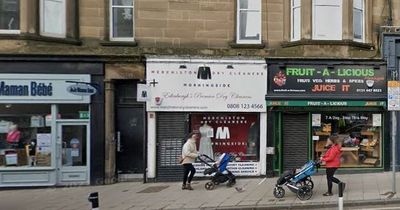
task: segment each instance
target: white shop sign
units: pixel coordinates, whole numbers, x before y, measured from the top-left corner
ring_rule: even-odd
[[[229,171],[230,171],[236,176],[259,176],[260,174],[260,163],[258,162],[230,162],[227,167]],[[198,177],[202,177],[206,176],[203,173],[205,169],[210,168],[210,167],[203,163],[195,163],[193,164],[196,170],[196,172],[195,176]]]
[[[266,112],[265,97],[267,86],[267,70],[264,60],[219,60],[197,59],[184,60],[177,59],[147,58],[147,83],[151,97],[147,102],[147,111],[213,111],[236,112]]]
[[[90,95],[78,95],[68,92],[68,88],[76,82],[90,83],[90,75],[62,74],[0,74],[0,103],[90,103]]]

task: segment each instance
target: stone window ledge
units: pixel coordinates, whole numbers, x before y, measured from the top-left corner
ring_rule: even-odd
[[[240,49],[262,49],[266,47],[266,44],[262,42],[261,44],[239,44],[233,41],[228,43],[231,48]]]
[[[119,47],[117,46],[122,47],[137,47],[138,45],[139,44],[135,41],[103,41],[99,43],[103,46],[112,46],[110,47],[114,46]]]
[[[368,43],[364,43],[358,42],[351,40],[298,40],[300,41],[285,42],[280,45],[284,48],[287,47],[301,46],[304,45],[330,45],[347,46],[356,47],[371,50],[375,50],[375,46],[372,44]]]
[[[0,34],[0,40],[3,39],[22,40],[29,40],[46,42],[50,42],[64,44],[76,45],[80,45],[82,44],[81,40],[72,38],[59,38],[42,36],[34,34]]]

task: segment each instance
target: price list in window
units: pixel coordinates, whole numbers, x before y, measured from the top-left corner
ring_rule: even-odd
[[[400,81],[388,81],[388,110],[391,111],[399,111],[400,109]]]

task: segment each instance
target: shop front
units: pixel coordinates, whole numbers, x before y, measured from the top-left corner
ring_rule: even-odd
[[[100,123],[93,123],[98,117],[93,115],[99,113],[102,104],[96,104],[96,100],[101,89],[96,77],[88,73],[74,74],[49,74],[44,72],[51,66],[55,67],[57,65],[38,63],[23,62],[12,65],[2,65],[0,76],[0,187],[31,186],[76,185],[101,184],[103,180],[102,174],[104,169],[96,163],[99,157],[92,156],[103,156],[102,152],[95,152],[94,138],[100,138],[96,141],[102,142],[99,134],[91,134],[92,127],[98,127]],[[12,67],[18,72],[22,69],[26,72],[40,66],[43,70],[39,73],[4,73]],[[59,69],[77,67],[73,64],[58,64]],[[101,65],[93,64],[94,65],[83,64],[92,69],[97,68],[101,73]]]
[[[148,138],[148,171],[147,178],[159,180],[181,180],[182,168],[177,160],[181,153],[182,145],[187,139],[187,133],[197,131],[202,135],[197,147],[200,153],[206,155],[215,160],[224,153],[228,153],[233,157],[228,167],[237,176],[258,176],[266,173],[266,108],[265,104],[266,76],[265,60],[244,60],[224,58],[218,60],[206,58],[176,58],[152,57],[147,59],[147,84]],[[204,176],[203,172],[206,167],[204,163],[197,162],[195,166],[197,170],[196,176]]]
[[[386,146],[387,132],[386,126],[388,117],[386,111],[386,66],[380,61],[360,61],[352,60],[344,61],[308,60],[304,61],[280,60],[267,60],[269,71],[267,100],[268,112],[269,134],[268,138],[275,148],[275,154],[270,164],[274,166],[275,173],[280,173],[285,170],[302,166],[308,160],[318,160],[326,150],[326,142],[330,135],[337,134],[342,145],[341,167],[347,170],[384,170],[387,158]]]

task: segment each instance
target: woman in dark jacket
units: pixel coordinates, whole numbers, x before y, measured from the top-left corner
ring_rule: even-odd
[[[338,144],[338,139],[340,138],[336,135],[332,135],[328,138],[326,147],[330,148],[326,151],[326,153],[321,157],[321,161],[326,163],[326,174],[327,178],[328,192],[327,192],[322,195],[327,196],[332,196],[332,182],[339,184],[341,181],[335,177],[334,176],[335,171],[340,167],[341,147],[342,146]],[[345,186],[344,182],[343,186]]]

